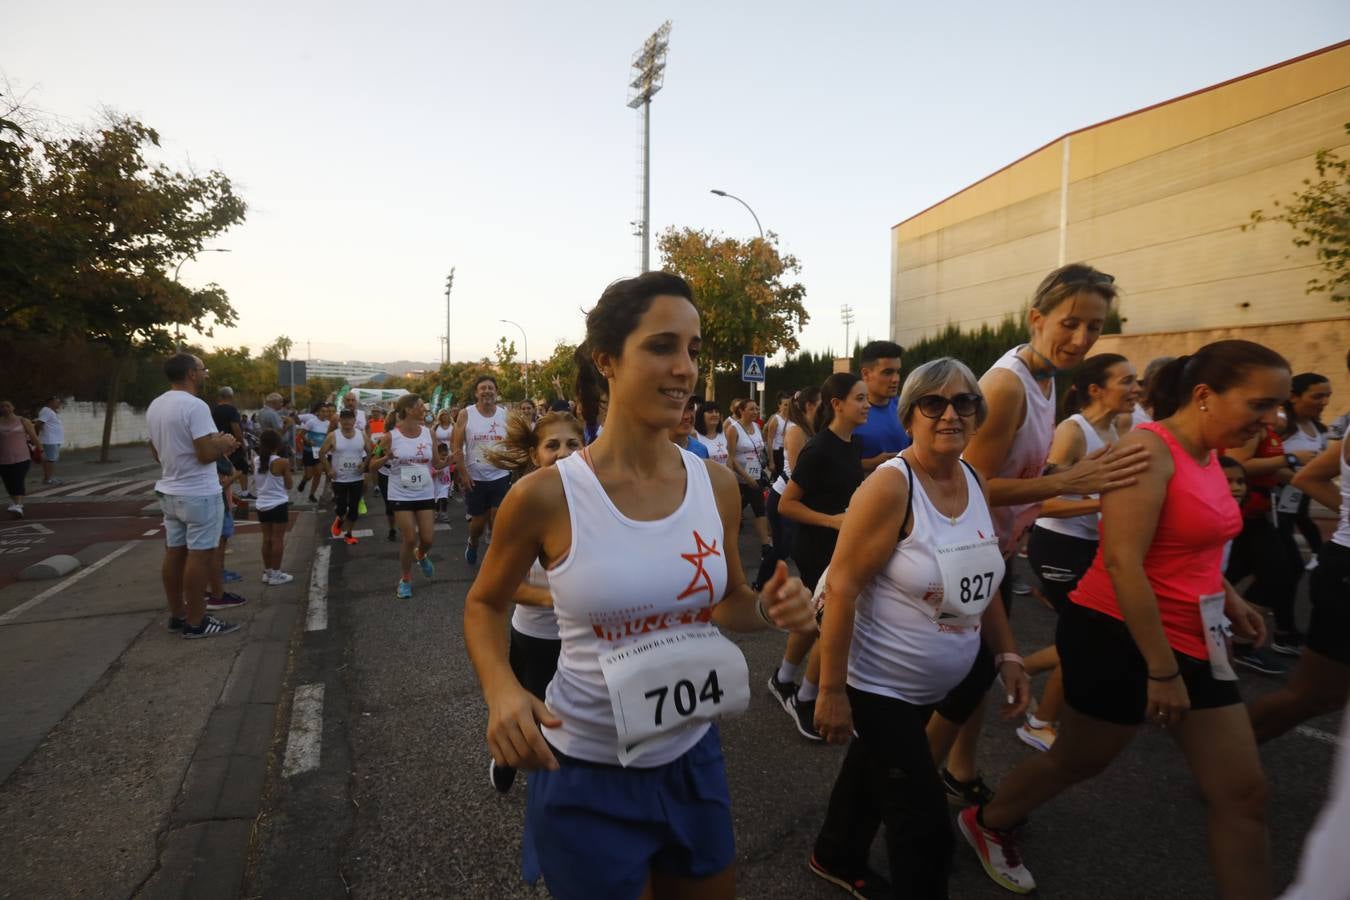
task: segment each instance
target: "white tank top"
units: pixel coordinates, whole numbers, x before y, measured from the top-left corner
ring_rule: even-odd
[[[363,480],[364,474],[362,463],[366,456],[364,435],[358,431],[350,438],[345,437],[339,430],[335,435],[331,465],[335,474],[336,483],[353,483]]]
[[[260,454],[255,460],[255,471],[256,475],[255,486],[256,497],[255,506],[257,510],[262,511],[273,509],[288,502],[288,496],[284,476],[272,474],[270,470],[271,463],[276,461],[279,457],[275,455],[269,458],[267,468],[262,467],[262,458]]]
[[[771,450],[783,450],[785,429],[788,422],[781,414],[775,413],[770,419],[776,422]]]
[[[736,453],[736,460],[752,479],[758,479],[762,471],[764,444],[762,433],[758,425],[752,422],[749,431],[738,421],[732,418],[728,423],[737,430],[738,434]]]
[[[1346,460],[1344,445],[1340,463],[1340,483],[1341,497],[1340,514],[1338,526],[1331,538],[1332,541],[1344,547],[1350,548],[1350,465]]]
[[[722,431],[709,438],[699,434],[695,435],[708,451],[710,460],[726,466],[729,458],[728,447],[726,437]]]
[[[509,471],[495,467],[486,461],[484,454],[506,437],[507,417],[506,410],[499,405],[492,416],[483,416],[474,404],[466,409],[465,455],[469,475],[475,481],[492,481],[510,476]]]
[[[555,464],[562,478],[571,526],[571,547],[565,559],[548,573],[562,645],[557,670],[545,697],[564,725],[543,731],[548,741],[562,753],[578,759],[607,764],[618,764],[617,732],[610,700],[599,657],[656,634],[716,630],[711,622],[713,607],[722,600],[728,584],[722,524],[705,463],[693,454],[680,450],[687,478],[683,503],[667,518],[640,522],[624,516],[614,505],[589,466],[585,453],[575,453]],[[628,764],[640,767],[663,766],[693,747],[708,730],[706,722],[670,732],[645,746]]]
[[[442,427],[438,425],[434,430],[434,435],[437,443],[445,443],[449,446],[453,430],[453,425],[449,427]]]
[[[1326,432],[1319,432],[1314,435],[1309,435],[1300,427],[1296,427],[1293,433],[1287,438],[1281,440],[1286,453],[1292,453],[1310,450],[1319,453],[1326,448],[1328,441],[1328,436]]]
[[[1018,377],[1024,389],[1026,409],[1024,421],[1016,432],[1005,461],[994,477],[1023,479],[1039,477],[1043,472],[1052,442],[1054,429],[1055,397],[1053,380],[1049,397],[1042,395],[1040,387],[1025,364],[1016,355],[1020,346],[1006,352],[990,369],[1008,369]],[[1041,502],[1000,507],[993,508],[993,516],[1005,557],[1012,552],[1020,538],[1036,519]]]
[[[510,626],[518,632],[529,637],[546,640],[559,640],[559,630],[557,618],[553,610],[549,608],[515,604]],[[524,580],[527,585],[549,591],[550,585],[547,572],[536,559]]]
[[[1062,518],[1043,517],[1036,519],[1035,525],[1057,533],[1094,542],[1099,540],[1099,515],[1095,512],[1074,517]],[[1069,418],[1082,430],[1085,441],[1085,455],[1095,452],[1105,445],[1098,432],[1082,414],[1075,414]],[[1061,494],[1062,499],[1069,500],[1096,499],[1100,494]],[[1113,423],[1109,428],[1111,443],[1113,445],[1119,440]]]
[[[389,459],[388,492],[387,499],[397,501],[433,500],[434,496],[432,461],[434,448],[431,442],[431,434],[428,428],[421,426],[417,437],[409,438],[396,427],[390,432],[391,438]]]
[[[791,465],[785,453],[783,460],[783,468],[773,483],[772,488],[775,492],[781,496],[785,491],[787,483],[791,477]],[[795,422],[787,421],[781,430],[785,433],[789,429],[799,429],[800,427]]]
[[[963,464],[969,500],[966,509],[954,522],[934,508],[918,478],[913,476],[912,532],[897,545],[887,563],[860,592],[856,602],[854,632],[848,661],[848,684],[858,689],[922,706],[938,702],[969,672],[980,643],[979,625],[955,625],[935,618],[944,595],[943,575],[938,562],[937,549],[985,542],[995,533],[992,517],[976,476]],[[989,544],[994,568],[991,591],[996,589],[1003,576],[1002,560]],[[908,479],[907,462],[896,456],[880,465],[896,469]]]

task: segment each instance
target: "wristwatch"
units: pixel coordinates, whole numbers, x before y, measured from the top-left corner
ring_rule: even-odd
[[[1292,468],[1299,465],[1298,457],[1292,453],[1286,453],[1285,456],[1286,463]]]

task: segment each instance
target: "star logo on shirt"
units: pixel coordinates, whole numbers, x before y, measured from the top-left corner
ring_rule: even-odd
[[[696,544],[696,551],[691,553],[681,553],[681,557],[696,567],[688,587],[675,599],[682,600],[701,592],[706,591],[708,595],[708,603],[714,603],[716,599],[710,573],[705,570],[704,559],[721,556],[715,539],[710,546],[695,530],[693,534]]]

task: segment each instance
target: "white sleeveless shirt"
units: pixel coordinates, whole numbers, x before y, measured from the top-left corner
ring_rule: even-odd
[[[1035,525],[1051,531],[1068,536],[1095,542],[1099,540],[1099,516],[1096,512],[1078,516],[1063,518],[1043,517],[1036,519]],[[1080,414],[1074,414],[1070,418],[1082,431],[1085,442],[1085,455],[1095,452],[1106,445],[1095,428]],[[1061,499],[1070,500],[1097,499],[1100,494],[1064,494]],[[1112,446],[1119,440],[1114,424],[1109,427]]]
[[[492,466],[485,458],[485,453],[494,447],[506,437],[507,415],[505,408],[498,406],[492,416],[483,416],[473,404],[466,409],[465,456],[469,475],[475,482],[496,480],[510,476],[509,471]]]
[[[1340,485],[1341,497],[1340,514],[1338,526],[1331,538],[1333,542],[1350,549],[1350,465],[1346,462],[1344,446],[1339,466],[1340,472]]]
[[[1015,434],[1005,461],[994,477],[1023,479],[1039,477],[1043,472],[1052,442],[1054,429],[1055,396],[1053,379],[1050,383],[1050,395],[1046,398],[1026,365],[1016,355],[1021,346],[1008,350],[991,368],[1012,370],[1022,384],[1026,400],[1025,418]],[[1034,522],[1041,506],[1039,501],[1034,503],[994,507],[993,516],[1004,555],[1010,555],[1023,534]]]
[[[529,637],[546,640],[559,640],[559,632],[558,621],[552,608],[516,604],[512,615],[511,626],[514,630]],[[547,572],[536,559],[524,580],[527,585],[549,591],[550,586]]]
[[[575,453],[557,462],[567,502],[572,538],[568,555],[547,573],[562,642],[556,675],[547,689],[546,700],[564,724],[542,730],[550,744],[567,756],[598,763],[619,764],[618,737],[611,700],[601,665],[601,656],[657,635],[718,631],[712,623],[713,607],[722,600],[727,584],[723,528],[705,462],[680,448],[687,478],[683,501],[671,515],[656,521],[636,521],[618,511],[591,469],[585,453]],[[645,745],[627,764],[642,767],[660,766],[679,758],[699,741],[710,726],[705,722],[674,730]]]
[[[981,547],[964,568],[980,583],[972,589],[986,605],[1004,576],[1004,564],[994,542],[994,523],[977,477],[963,464],[968,494],[967,508],[953,521],[934,507],[917,476],[910,478],[907,461],[896,456],[877,468],[894,468],[912,483],[912,530],[895,548],[888,562],[861,591],[856,601],[854,631],[849,657],[847,683],[853,688],[919,705],[936,704],[969,673],[980,642],[978,622],[945,620],[938,614],[945,600],[944,577],[938,551],[950,558],[949,548]]]
[[[782,470],[771,486],[773,491],[781,496],[785,491],[787,483],[791,477],[791,464],[784,452],[783,465]],[[781,430],[784,434],[788,429],[797,428],[801,428],[795,422],[787,421]]]
[[[771,418],[772,421],[776,421],[776,426],[771,449],[775,451],[783,449],[785,430],[789,421],[779,413],[775,413]]]
[[[255,506],[258,511],[265,511],[273,509],[287,503],[289,499],[283,476],[273,474],[270,470],[271,463],[282,457],[275,455],[271,456],[266,467],[262,466],[262,456],[258,455],[255,459],[255,471],[256,475],[255,486],[256,495]]]
[[[331,464],[337,483],[352,483],[362,481],[364,476],[364,470],[362,463],[366,456],[364,435],[359,430],[350,438],[345,437],[340,430],[335,433]]]
[[[736,451],[736,458],[742,467],[752,479],[758,479],[762,473],[764,444],[762,433],[758,425],[752,422],[749,430],[737,420],[731,419],[728,423],[738,431],[738,439]]]
[[[708,451],[710,460],[723,465],[727,465],[729,457],[727,440],[724,432],[719,432],[711,438],[695,433],[695,437],[703,444]]]
[[[421,426],[417,437],[409,438],[396,427],[390,433],[391,437],[387,500],[398,501],[434,500],[434,490],[432,464],[434,448],[430,431],[427,427]]]

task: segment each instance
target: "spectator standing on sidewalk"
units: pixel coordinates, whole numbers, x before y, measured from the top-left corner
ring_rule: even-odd
[[[218,431],[233,436],[239,444],[238,449],[227,458],[232,467],[234,476],[238,481],[241,492],[247,492],[247,475],[248,471],[247,452],[241,416],[234,402],[234,393],[231,387],[223,386],[218,391],[216,404],[211,407],[211,414]]]
[[[13,402],[0,398],[0,477],[10,498],[9,513],[18,519],[24,516],[23,503],[26,491],[25,482],[31,463],[30,446],[38,447],[38,437],[30,420],[16,415]]]
[[[233,436],[217,432],[208,405],[198,396],[209,374],[199,357],[181,352],[169,358],[163,369],[171,387],[152,402],[146,412],[151,452],[163,471],[155,487],[164,516],[166,547],[161,576],[170,613],[169,630],[182,633],[188,639],[218,636],[238,630],[238,625],[225,622],[207,612],[205,590],[223,525],[223,512],[216,463],[221,456],[233,453],[239,445]]]
[[[61,447],[64,441],[64,427],[59,413],[63,405],[63,399],[57,396],[48,398],[36,417],[35,428],[40,439],[43,452],[42,464],[44,485],[58,485],[64,482],[54,476],[54,464],[59,461]]]

